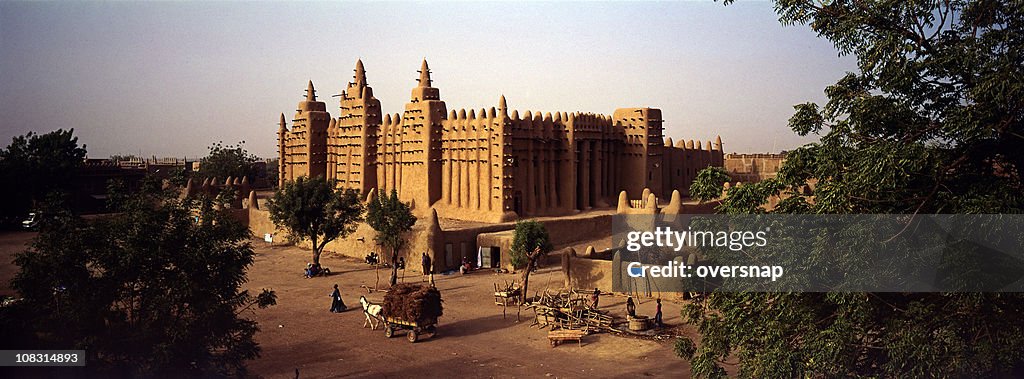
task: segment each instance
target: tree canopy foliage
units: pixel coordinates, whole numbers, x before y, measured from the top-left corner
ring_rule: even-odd
[[[278,186],[281,174],[280,171],[280,162],[279,158],[274,158],[267,161],[267,179],[271,187],[276,187]]]
[[[528,254],[539,248],[542,254],[547,254],[553,249],[549,235],[544,225],[534,220],[521,220],[516,222],[513,239],[510,249],[511,264],[516,268],[524,268],[529,263]]]
[[[209,146],[209,152],[207,156],[201,159],[200,166],[200,174],[206,177],[214,177],[221,178],[234,177],[238,178],[243,177],[248,177],[254,180],[258,175],[257,168],[255,164],[258,159],[255,155],[249,153],[244,147],[245,142],[242,141],[235,145],[224,145],[223,142],[217,142]]]
[[[534,220],[520,220],[516,222],[512,243],[510,247],[511,262],[515,268],[522,269],[522,294],[528,294],[528,289],[529,277],[538,260],[552,251],[553,247],[550,241],[550,237],[546,229],[543,224]],[[526,297],[522,296],[520,301],[525,301]]]
[[[321,176],[312,178],[300,177],[294,181],[286,182],[274,195],[269,204],[270,217],[275,224],[288,230],[291,235],[299,238],[310,239],[313,249],[312,263],[318,264],[324,247],[330,242],[354,232],[359,222],[363,220],[363,207],[358,190],[338,188],[336,180],[328,180]]]
[[[2,349],[81,349],[87,352],[88,369],[101,376],[236,376],[244,372],[244,361],[258,356],[259,348],[253,338],[259,326],[244,315],[255,307],[264,308],[276,303],[274,292],[264,289],[259,295],[240,289],[254,258],[248,229],[224,212],[215,199],[179,199],[175,193],[160,191],[160,180],[146,180],[139,194],[118,193],[112,200],[119,213],[87,222],[52,204],[32,247],[14,259],[20,269],[11,285],[24,299],[0,310],[0,326],[3,330]]]
[[[821,140],[790,152],[777,178],[730,189],[719,210],[725,213],[759,213],[770,196],[784,195],[785,199],[771,212],[824,214],[853,213],[935,214],[942,213],[1020,213],[1024,204],[1020,170],[1024,167],[1024,52],[1024,7],[1017,1],[888,1],[876,2],[776,0],[775,7],[783,24],[805,24],[836,45],[841,53],[855,55],[859,72],[849,73],[825,90],[828,100],[824,105],[809,103],[797,105],[789,126],[800,135],[817,134]],[[903,377],[989,376],[1019,372],[1024,365],[1024,297],[1014,293],[711,293],[704,302],[686,307],[683,316],[703,334],[699,345],[685,338],[676,345],[677,353],[690,361],[693,374],[711,377],[724,376],[722,360],[738,356],[741,377],[850,376]],[[812,248],[805,259],[812,260],[828,251]],[[801,189],[813,184],[812,195]]]
[[[31,132],[22,136],[14,137],[10,145],[0,151],[0,183],[5,183],[0,189],[0,196],[5,200],[0,203],[0,217],[23,217],[33,203],[41,201],[52,191],[67,191],[77,170],[82,164],[86,155],[85,145],[79,146],[73,129],[65,130],[60,129],[42,135]]]
[[[723,185],[731,179],[725,169],[721,167],[708,167],[698,172],[697,176],[691,184],[689,191],[690,197],[697,199],[702,202],[713,200],[721,197]]]
[[[398,252],[406,244],[406,233],[411,231],[417,219],[411,212],[409,204],[400,201],[396,192],[393,188],[390,194],[379,196],[371,201],[368,207],[366,221],[376,232],[374,239],[376,243],[391,251],[392,272],[389,285],[394,286],[397,281],[397,266]]]

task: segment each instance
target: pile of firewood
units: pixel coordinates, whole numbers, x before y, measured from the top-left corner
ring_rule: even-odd
[[[388,317],[399,318],[406,321],[423,323],[435,320],[443,314],[442,300],[440,293],[436,288],[424,285],[405,283],[400,283],[392,287],[384,297],[383,308],[383,314]]]
[[[538,325],[542,328],[546,327],[577,330],[599,331],[612,329],[614,317],[591,307],[590,293],[574,290],[562,290],[555,292],[549,292],[545,290],[536,303],[531,304],[527,307],[534,309],[535,315],[534,325]]]

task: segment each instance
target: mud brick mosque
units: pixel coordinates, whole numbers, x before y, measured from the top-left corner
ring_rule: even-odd
[[[433,84],[426,59],[422,62],[418,80],[401,114],[382,114],[380,100],[374,97],[361,60],[356,63],[354,78],[340,95],[338,116],[334,118],[317,98],[312,81],[307,86],[305,99],[299,102],[290,126],[282,113],[278,131],[279,170],[281,182],[304,176],[322,176],[338,180],[340,186],[368,192],[388,193],[394,188],[402,200],[411,202],[415,214],[430,217],[432,208],[442,218],[495,223],[526,217],[572,215],[592,208],[613,207],[622,191],[638,195],[646,189],[658,199],[668,199],[676,189],[684,197],[697,172],[708,166],[725,166],[721,139],[716,137],[715,142],[685,141],[663,137],[662,110],[655,108],[617,108],[611,115],[573,112],[521,112],[509,109],[504,95],[491,109],[450,110]]]

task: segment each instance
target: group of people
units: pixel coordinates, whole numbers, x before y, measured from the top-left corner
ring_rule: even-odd
[[[304,271],[304,278],[311,278],[320,275],[329,273],[329,269],[324,268],[318,263],[308,263]]]
[[[332,301],[330,311],[334,313],[344,312],[347,308],[342,299],[338,285],[334,283],[334,290],[331,294]],[[428,254],[424,252],[421,257],[421,268],[425,276],[429,277],[431,284],[433,284],[433,279],[431,275],[432,269],[432,260]],[[306,270],[305,277],[308,278],[318,275],[325,269],[318,264],[308,263]],[[663,316],[661,299],[659,297],[656,301],[656,311],[654,319],[655,324],[659,327],[663,326]],[[626,312],[629,317],[636,317],[636,305],[632,296],[628,296],[626,302]],[[601,291],[596,287],[591,297],[591,308],[598,309]],[[460,270],[463,274],[469,271],[472,267],[464,256]],[[370,256],[367,256],[367,263],[370,263]],[[404,267],[404,258],[400,262]],[[377,254],[373,254],[374,261]]]
[[[460,266],[459,265],[460,274],[465,274],[473,270],[473,264],[469,261],[467,257],[463,257]]]
[[[435,285],[434,280],[432,273],[433,269],[432,260],[430,256],[425,252],[421,255],[421,267],[424,278],[429,284],[432,288]]]
[[[380,260],[379,261],[379,256],[376,252],[370,251],[364,258],[365,263],[369,265],[375,265],[379,264]]]
[[[340,313],[346,311],[347,307],[342,298],[338,284],[334,284],[333,291],[329,296],[332,298],[331,303],[330,312],[335,313]],[[432,286],[434,280],[430,274],[432,266],[430,257],[424,252],[422,255],[422,267],[424,275],[428,275]],[[319,274],[324,269],[318,264],[308,263],[305,272],[305,277],[310,278]],[[366,257],[366,262],[376,264],[378,257],[376,253],[372,253]],[[404,258],[398,262],[403,269],[404,267]]]
[[[366,255],[364,257],[364,262],[369,265],[373,266],[378,265],[381,263],[379,254],[375,252],[371,251]],[[405,269],[405,262],[404,257],[399,257],[395,263],[398,269]]]

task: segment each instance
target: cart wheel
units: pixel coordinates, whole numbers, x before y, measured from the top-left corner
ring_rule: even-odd
[[[437,331],[437,327],[434,325],[430,325],[426,330],[427,332],[431,334],[432,337],[438,335]]]
[[[410,330],[407,335],[407,337],[410,343],[416,343],[418,339],[418,335],[416,331],[414,330]]]
[[[393,337],[394,333],[394,329],[389,325],[387,326],[386,326],[384,331],[387,338],[389,338]]]

